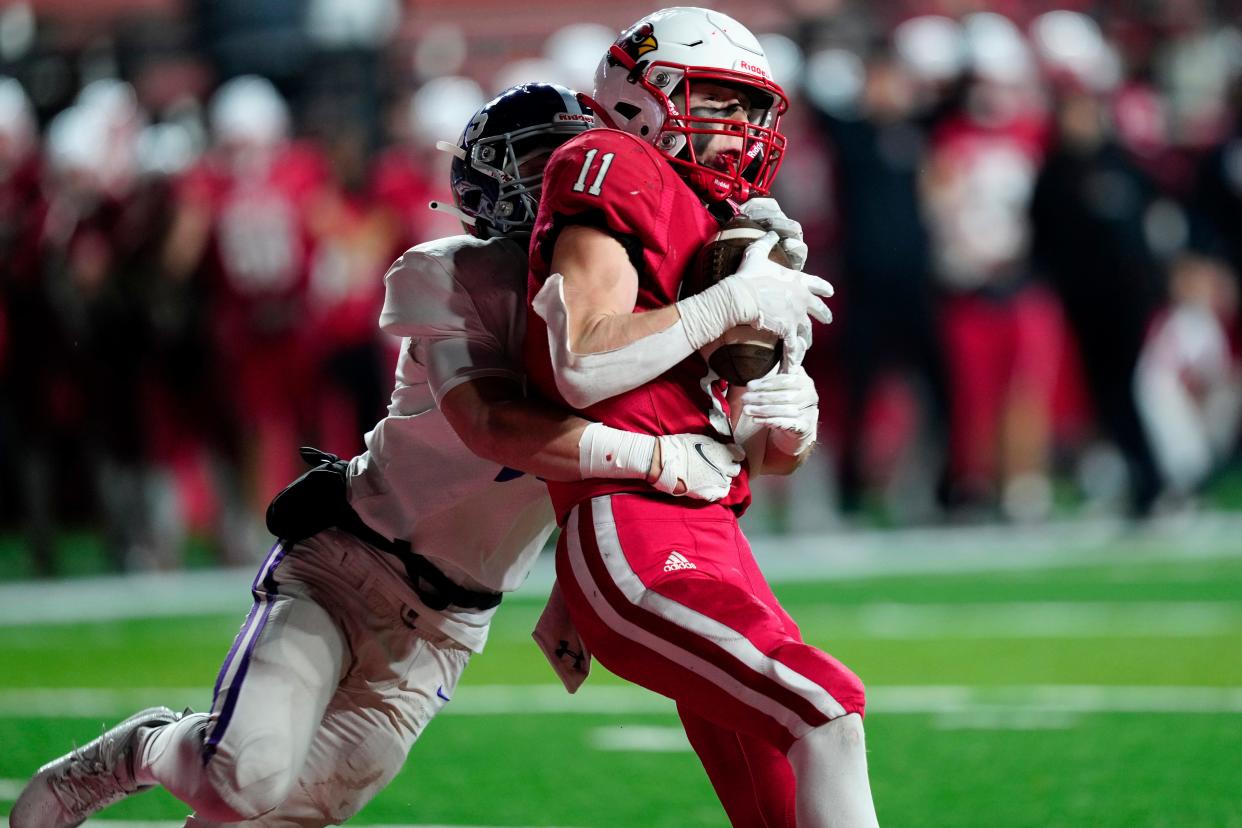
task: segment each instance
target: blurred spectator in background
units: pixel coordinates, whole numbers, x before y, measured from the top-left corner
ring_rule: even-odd
[[[1175,504],[1193,496],[1227,457],[1237,441],[1242,406],[1242,375],[1231,348],[1227,326],[1238,314],[1238,287],[1230,273],[1215,260],[1185,254],[1175,262],[1170,276],[1169,302],[1152,325],[1136,366],[1134,391],[1140,415],[1168,496]]]
[[[1162,272],[1147,239],[1145,224],[1158,197],[1152,185],[1113,137],[1104,103],[1091,91],[1070,84],[1063,89],[1056,106],[1054,144],[1038,180],[1031,208],[1034,265],[1056,290],[1073,334],[1099,427],[1122,451],[1129,477],[1129,510],[1138,517],[1149,513],[1163,486],[1135,405],[1133,390],[1135,367],[1148,325],[1162,294]]]
[[[943,321],[953,399],[951,422],[951,503],[960,510],[989,512],[999,506],[1003,515],[1020,520],[1040,519],[1050,512],[1051,402],[1062,350],[1061,321],[1053,298],[1031,279],[1027,264],[1029,237],[1027,209],[1045,146],[1045,118],[1032,56],[1020,32],[1010,20],[993,13],[970,14],[961,26],[970,71],[955,110],[942,119],[933,130],[923,181],[936,272],[942,291]]]
[[[390,259],[394,259],[411,246],[431,239],[460,233],[460,221],[449,212],[431,213],[428,208],[430,201],[447,197],[440,184],[446,177],[450,155],[435,150],[437,141],[456,142],[461,126],[486,100],[479,84],[471,79],[454,75],[431,79],[414,93],[395,102],[388,117],[392,142],[376,159],[372,176],[373,197],[391,229],[392,243]]]
[[[284,99],[267,79],[242,75],[223,84],[213,96],[209,110],[213,148],[181,181],[171,254],[187,278],[201,278],[207,312],[209,360],[204,377],[211,414],[207,424],[221,441],[214,448],[223,455],[220,486],[225,560],[247,560],[259,546],[253,521],[283,481],[297,476],[299,465],[293,448],[307,431],[310,417],[298,401],[306,399],[312,383],[314,330],[307,325],[312,241],[308,212],[328,173],[320,149],[290,138],[290,114]]]
[[[307,32],[314,49],[313,65],[306,72],[303,133],[324,151],[328,174],[307,206],[306,224],[311,238],[307,317],[300,324],[311,332],[312,352],[309,439],[331,452],[347,457],[360,451],[359,435],[382,415],[388,395],[384,362],[395,357],[395,345],[386,352],[376,325],[376,309],[382,302],[384,286],[379,274],[410,244],[374,199],[371,159],[382,138],[381,103],[383,52],[398,29],[402,10],[397,0],[314,0],[306,5]]]
[[[24,345],[26,354],[50,350],[55,365],[45,367],[54,382],[66,378],[70,385],[56,392],[52,410],[60,412],[34,431],[51,427],[52,454],[47,467],[52,483],[71,483],[46,489],[48,482],[37,476],[30,481],[30,498],[52,505],[65,490],[85,492],[104,518],[104,550],[117,569],[170,566],[179,562],[181,536],[168,531],[169,500],[175,497],[160,473],[150,437],[157,421],[150,397],[158,369],[155,331],[162,266],[161,253],[168,227],[170,192],[163,174],[143,164],[161,158],[159,148],[150,145],[151,133],[131,85],[115,79],[99,79],[85,86],[72,106],[58,114],[48,127],[45,146],[47,211],[40,235],[40,280],[51,311],[50,326]]]
[[[1224,139],[1206,153],[1197,171],[1190,203],[1192,212],[1193,242],[1198,252],[1222,262],[1238,287],[1242,288],[1242,71],[1239,71],[1232,89],[1231,109],[1232,121]],[[1226,324],[1235,339],[1242,338],[1242,314],[1236,311]]]
[[[944,485],[950,401],[939,328],[934,303],[929,245],[920,206],[918,177],[927,137],[915,119],[916,89],[904,66],[886,52],[878,52],[867,62],[862,87],[854,100],[819,99],[818,118],[828,136],[835,162],[839,271],[839,360],[844,374],[845,396],[839,451],[839,491],[841,508],[847,513],[859,510],[866,480],[864,465],[868,405],[879,380],[892,368],[904,368],[915,382],[923,420],[920,470],[927,475],[922,517],[932,502],[931,490]],[[915,517],[920,510],[907,502],[905,517]]]
[[[320,106],[321,121],[314,133],[327,158],[327,176],[306,206],[306,220],[311,243],[306,318],[299,323],[310,333],[312,393],[304,404],[310,408],[309,434],[314,443],[332,452],[347,456],[360,450],[359,439],[364,430],[383,415],[388,388],[382,370],[386,355],[377,326],[375,309],[383,303],[384,281],[379,276],[393,260],[395,229],[370,197],[368,121],[337,100],[336,106]]]
[[[17,0],[0,6],[0,76],[0,130],[0,457],[0,522],[23,533],[36,572],[65,568],[53,552],[65,527],[102,529],[107,566],[175,566],[188,537],[205,535],[218,560],[243,562],[260,549],[258,517],[271,493],[300,470],[295,446],[308,441],[351,455],[361,428],[378,415],[394,347],[374,327],[386,264],[411,245],[460,230],[452,213],[429,211],[450,156],[434,151],[498,87],[536,78],[589,89],[598,57],[629,12],[601,7],[556,30],[564,9],[546,0],[518,9],[378,0],[194,0],[186,5],[114,1],[84,11]],[[841,507],[851,512],[882,486],[884,518],[901,523],[951,515],[1036,520],[1051,513],[1053,472],[1076,466],[1086,500],[1116,506],[1129,478],[1128,511],[1146,515],[1163,492],[1182,502],[1238,468],[1237,357],[1242,336],[1242,38],[1234,9],[1197,0],[1092,7],[1092,15],[1024,1],[1003,4],[796,3],[767,9],[763,45],[794,93],[784,129],[791,140],[777,199],[804,226],[814,271],[835,274],[837,324],[817,331],[810,369],[825,400],[825,434],[835,434]],[[832,524],[827,495],[805,475],[766,513],[773,526],[820,530]]]
[[[0,78],[0,311],[3,328],[0,349],[0,455],[14,459],[1,464],[0,499],[18,506],[12,516],[19,517],[36,573],[51,574],[54,570],[53,489],[49,480],[55,431],[68,416],[56,402],[71,392],[73,382],[64,373],[63,337],[57,337],[51,301],[43,282],[39,241],[48,206],[42,187],[38,130],[34,110],[21,85],[9,78]]]

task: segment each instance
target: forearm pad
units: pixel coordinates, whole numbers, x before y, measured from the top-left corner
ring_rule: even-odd
[[[563,276],[553,273],[531,303],[535,311],[546,323],[549,348],[557,388],[567,404],[574,409],[584,409],[603,400],[636,388],[660,376],[698,349],[689,339],[685,325],[681,320],[663,331],[649,335],[622,347],[599,353],[576,353],[569,348],[568,315],[563,293]]]

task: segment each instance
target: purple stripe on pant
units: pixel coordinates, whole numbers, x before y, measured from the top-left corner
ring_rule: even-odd
[[[214,755],[228,727],[235,709],[254,649],[259,641],[273,607],[272,598],[277,595],[276,569],[285,556],[286,550],[282,542],[278,541],[260,568],[252,584],[254,603],[219,672],[213,692],[212,710],[218,712],[213,721],[203,749],[203,764],[207,763]],[[231,672],[233,677],[222,701],[219,693]]]

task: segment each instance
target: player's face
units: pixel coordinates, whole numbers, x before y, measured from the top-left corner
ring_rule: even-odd
[[[744,89],[700,80],[692,85],[689,96],[688,114],[697,117],[738,121],[739,127],[736,134],[693,135],[694,149],[698,162],[706,166],[724,169],[736,168],[739,164],[745,143],[742,126],[748,122],[751,109],[751,98]]]
[[[555,149],[570,136],[566,135],[542,136],[515,146],[517,167],[519,171],[519,177],[525,182],[532,177],[541,175]]]

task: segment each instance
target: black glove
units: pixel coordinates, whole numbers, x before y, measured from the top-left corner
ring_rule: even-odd
[[[302,447],[299,451],[304,461],[313,467],[278,493],[268,506],[266,513],[266,524],[269,531],[278,538],[290,542],[297,542],[343,522],[350,513],[347,492],[348,462],[333,454],[309,447]]]

